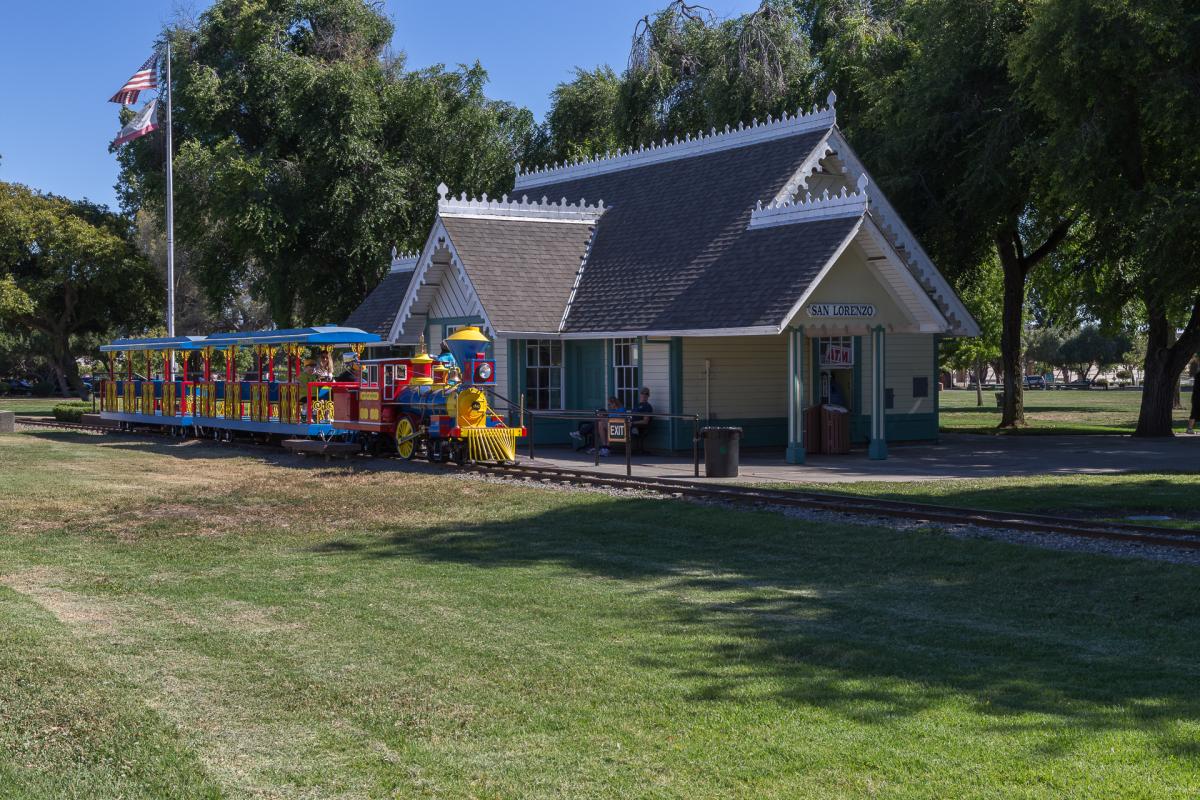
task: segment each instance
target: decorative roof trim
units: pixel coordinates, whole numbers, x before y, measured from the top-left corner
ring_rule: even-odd
[[[924,250],[915,236],[892,206],[878,185],[872,183],[867,192],[871,195],[871,215],[928,294],[939,306],[946,319],[954,326],[953,335],[973,337],[981,335],[979,325]],[[867,174],[865,167],[848,141],[836,128],[831,135],[832,145],[847,168],[848,174]]]
[[[607,330],[573,331],[560,333],[549,337],[564,339],[626,339],[641,336],[769,336],[779,332],[779,325],[753,325],[744,327],[673,327],[662,327],[658,329]],[[505,336],[515,336],[514,333],[505,332]]]
[[[884,274],[885,269],[891,270],[897,277],[913,294],[931,322],[917,319],[911,308],[903,308],[914,320],[921,332],[946,333],[955,326],[943,309],[930,295],[906,263],[902,253],[898,251],[882,230],[877,219],[868,214],[861,229],[862,235],[870,239],[883,251],[885,258],[880,261],[868,260],[867,268],[877,273],[880,278],[887,280]],[[924,330],[928,324],[934,326],[928,331]]]
[[[578,269],[558,326],[558,331],[562,331],[565,327],[591,251],[595,239],[597,227],[593,227],[591,233],[585,246],[585,250]]]
[[[468,289],[468,295],[474,302],[474,311],[484,322],[485,329],[495,334],[496,329],[483,307],[482,302],[454,246],[450,236],[440,219],[436,219],[424,246],[414,275],[407,288],[388,338],[392,342],[397,342],[405,324],[414,314],[412,308],[415,303],[421,287],[426,284],[429,270],[433,263],[433,257],[441,249],[447,249],[450,259],[447,268],[455,270],[459,282]]]
[[[836,263],[858,234],[863,224],[863,219],[860,217],[822,267],[820,271],[812,278],[798,300],[786,314],[776,328],[776,332],[782,333],[808,301],[812,294]]]
[[[446,184],[442,183],[436,188],[439,194],[438,213],[444,216],[463,218],[505,218],[531,221],[579,223],[594,223],[606,211],[603,200],[590,207],[583,198],[576,204],[568,203],[564,196],[556,205],[543,196],[540,201],[530,202],[527,196],[522,196],[520,201],[510,201],[507,194],[499,200],[489,200],[485,192],[480,199],[469,199],[464,191],[459,198],[452,197]]]
[[[856,193],[848,193],[844,186],[839,194],[830,195],[827,189],[817,199],[807,192],[803,200],[789,200],[764,206],[760,200],[752,213],[747,228],[751,230],[824,219],[859,217],[866,213],[869,201],[866,191],[868,180],[865,173],[859,176]]]
[[[420,251],[401,253],[397,254],[397,249],[393,246],[391,253],[390,273],[406,272],[414,270],[420,257]]]
[[[772,200],[772,204],[780,204],[794,199],[801,187],[807,188],[809,178],[821,168],[821,162],[830,155],[836,152],[828,143],[833,130],[832,126],[830,129],[792,176]]]
[[[592,176],[746,146],[830,127],[836,124],[836,94],[831,91],[827,98],[827,106],[822,109],[814,105],[807,114],[800,110],[793,114],[774,119],[769,115],[762,124],[755,118],[748,126],[740,122],[735,129],[728,126],[722,132],[713,127],[708,134],[700,132],[670,141],[664,139],[657,145],[653,143],[571,163],[555,164],[525,171],[518,165],[514,191],[542,185]]]

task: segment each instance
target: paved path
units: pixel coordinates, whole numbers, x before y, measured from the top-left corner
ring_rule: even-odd
[[[789,465],[782,460],[751,455],[742,457],[738,482],[835,482],[931,480],[1054,474],[1100,474],[1159,471],[1200,471],[1200,436],[1158,440],[1143,440],[1125,436],[992,436],[945,433],[938,444],[893,445],[886,461],[870,461],[862,449],[845,456],[810,456],[805,465]],[[691,457],[633,456],[634,476],[689,478],[693,476]],[[561,466],[590,466],[594,457],[560,448],[538,448],[534,464]],[[615,450],[611,456],[601,459],[600,472],[624,474],[625,462],[622,450]]]

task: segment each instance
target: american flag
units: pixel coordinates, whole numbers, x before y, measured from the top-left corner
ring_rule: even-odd
[[[157,88],[157,78],[155,68],[158,54],[154,54],[145,62],[109,101],[125,105],[131,105],[136,103],[141,90]]]

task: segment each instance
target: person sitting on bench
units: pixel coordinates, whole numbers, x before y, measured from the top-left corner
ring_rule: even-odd
[[[637,439],[639,446],[644,449],[644,441],[652,420],[650,416],[634,417],[631,424],[632,433]],[[654,413],[653,407],[649,401],[650,391],[648,387],[642,387],[639,392],[639,399],[634,408],[635,412],[647,415]]]
[[[603,419],[599,425],[599,429],[595,431],[596,442],[599,447],[599,456],[610,456],[608,436],[608,426]],[[601,416],[605,418],[612,415],[621,415],[626,413],[626,409],[620,405],[618,398],[614,396],[610,396],[607,401],[607,407]],[[596,449],[592,448],[587,452],[594,453]]]
[[[595,453],[598,443],[600,455],[605,456],[609,455],[607,426],[603,419],[612,414],[624,414],[625,410],[616,397],[610,396],[607,401],[607,409],[596,413],[601,419],[598,426],[595,421],[584,421],[579,425],[577,430],[570,433],[571,438],[579,443],[575,449],[580,449],[584,446],[588,447],[588,453]]]

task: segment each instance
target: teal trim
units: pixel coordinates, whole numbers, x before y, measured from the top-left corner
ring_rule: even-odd
[[[522,387],[524,372],[522,361],[524,350],[524,340],[509,339],[507,348],[508,368],[508,379],[506,389],[509,400],[514,404],[520,404],[523,391]]]
[[[669,392],[669,413],[675,415],[683,414],[683,337],[672,337],[669,346],[669,373],[670,377]],[[684,448],[690,448],[691,426],[679,420],[671,419],[669,426],[669,449],[677,449],[676,444],[680,430],[686,428],[689,439]]]
[[[743,435],[740,443],[742,447],[771,447],[785,450],[788,433],[788,417],[775,418],[721,418],[719,425],[724,426],[739,427],[743,429]],[[692,447],[692,424],[690,420],[682,420],[678,425],[671,449],[678,452],[690,452]],[[700,428],[704,427],[705,422],[701,421]]]
[[[788,463],[801,464],[806,461],[806,450],[804,438],[804,364],[803,360],[804,350],[804,335],[802,326],[789,329],[788,336],[789,370],[790,374],[788,404],[788,442],[785,456]]]
[[[853,336],[854,364],[852,373],[851,410],[852,416],[862,414],[863,403],[862,392],[862,364],[863,356],[861,336]]]
[[[939,440],[940,424],[940,395],[941,391],[939,358],[940,352],[940,337],[936,334],[932,336],[933,367],[931,377],[931,391],[933,395],[934,437],[935,442]]]
[[[563,342],[563,404],[566,409],[592,410],[604,407],[607,399],[605,382],[606,378],[606,340],[599,339],[569,340]]]
[[[736,418],[722,419],[720,424],[744,428],[742,445],[746,447],[780,448],[786,451],[789,422],[787,417],[772,418]],[[936,437],[935,415],[931,413],[921,414],[887,414],[888,443],[927,442],[934,441]],[[677,433],[670,443],[670,449],[676,451],[691,451],[691,423],[684,421],[678,428]],[[852,426],[852,444],[857,447],[869,446],[869,428],[863,428],[856,434]],[[869,418],[863,421],[869,423]]]
[[[604,383],[604,402],[601,407],[606,407],[608,396],[615,394],[615,371],[613,355],[614,339],[603,339],[605,380]]]
[[[671,414],[683,414],[683,342],[681,337],[672,337],[669,348],[670,393],[669,404]]]
[[[886,415],[888,435],[888,442],[936,441],[938,436],[938,415],[933,412],[920,414],[890,414]]]
[[[876,326],[872,331],[872,370],[873,380],[872,387],[871,430],[868,454],[872,460],[883,460],[887,458],[887,431],[885,403],[886,391],[886,354],[885,329],[881,326]]]

